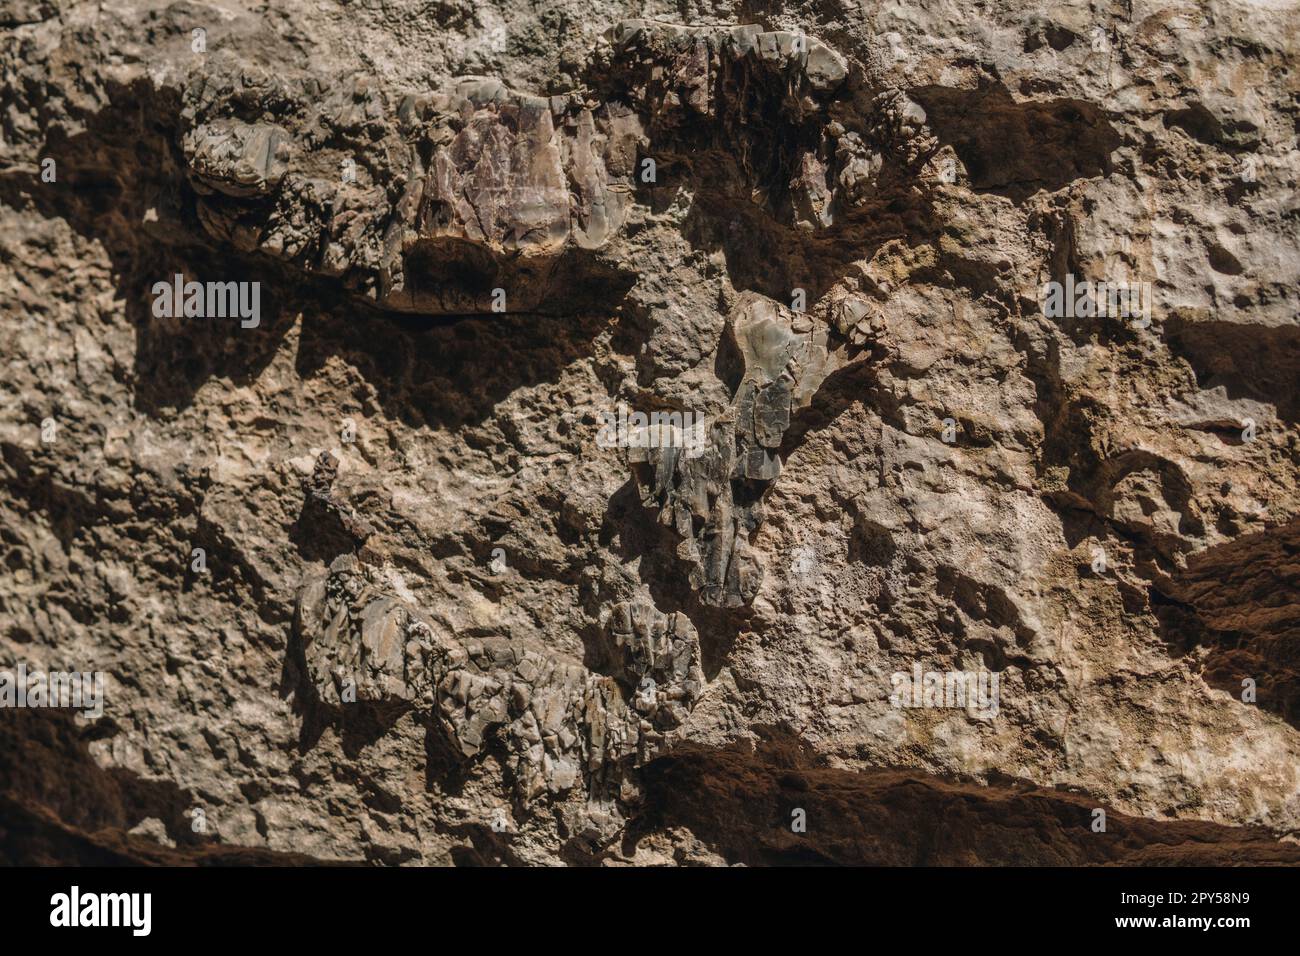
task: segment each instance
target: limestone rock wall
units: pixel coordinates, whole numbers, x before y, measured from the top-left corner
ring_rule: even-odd
[[[103,672],[102,714],[0,706],[0,858],[12,861],[608,864],[1296,862],[1300,822],[1300,430],[1297,7],[1273,0],[1034,4],[623,4],[608,2],[99,3],[0,3],[0,670]]]

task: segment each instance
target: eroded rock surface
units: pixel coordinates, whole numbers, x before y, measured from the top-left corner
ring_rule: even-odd
[[[315,4],[57,3],[0,8],[0,293],[4,332],[0,454],[0,666],[105,672],[103,715],[0,708],[4,751],[29,754],[0,773],[0,858],[23,861],[611,864],[1294,862],[1300,815],[1297,541],[1300,373],[1296,8],[1247,2],[898,7],[621,5],[599,0]],[[173,281],[243,285],[259,321],[161,307],[151,290]],[[944,679],[996,676],[995,700],[943,700]],[[1048,309],[1045,288],[1111,288]],[[1123,312],[1107,307],[1117,282],[1141,292]]]

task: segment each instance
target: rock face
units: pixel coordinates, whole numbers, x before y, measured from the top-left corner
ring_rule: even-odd
[[[48,2],[0,5],[0,355],[0,858],[8,862],[371,862],[385,864],[1142,863],[1300,860],[1300,231],[1296,7],[1275,2],[1140,3],[1109,12],[1079,3],[856,8],[820,1],[755,20],[751,8],[597,1],[275,4]],[[24,705],[4,697],[20,664],[28,674],[103,673],[102,713]]]

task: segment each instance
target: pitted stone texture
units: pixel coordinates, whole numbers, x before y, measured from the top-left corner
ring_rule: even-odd
[[[0,267],[6,374],[0,377],[0,648],[8,659],[67,660],[114,676],[104,720],[57,735],[36,712],[10,724],[0,755],[22,754],[5,810],[101,847],[158,818],[179,858],[204,859],[182,810],[203,801],[213,843],[379,863],[717,863],[790,859],[906,860],[946,806],[1007,807],[1007,776],[1078,801],[1020,800],[1016,822],[1052,833],[1051,847],[985,821],[933,848],[933,861],[1114,862],[1077,809],[1106,805],[1168,859],[1233,860],[1235,851],[1300,833],[1300,769],[1290,545],[1300,510],[1296,186],[1297,10],[1290,4],[1221,5],[1211,18],[1135,4],[1130,19],[1082,3],[875,5],[867,12],[816,0],[753,25],[645,26],[655,36],[620,47],[600,35],[634,13],[655,24],[684,14],[658,0],[638,11],[596,0],[221,5],[131,2],[19,5],[0,35],[5,97],[0,144]],[[679,726],[667,696],[645,720],[634,704],[645,674],[612,652],[637,629],[609,628],[615,607],[649,597],[666,620],[685,613],[697,629],[708,687]],[[796,365],[741,368],[734,316],[746,292],[784,304],[807,291],[807,317],[847,358],[798,410]],[[600,414],[617,405],[701,412],[712,433],[705,456],[628,463],[595,440]],[[174,273],[265,284],[261,327],[153,317],[144,292]],[[924,669],[996,669],[1003,692],[997,719],[890,705],[891,674]],[[1043,281],[1070,273],[1092,282],[1124,276],[1152,283],[1152,327],[1099,316],[1045,317],[1036,300]],[[840,828],[769,832],[771,801],[825,784],[855,806]],[[862,840],[885,803],[942,779],[968,782],[906,817],[893,844]],[[325,608],[309,638],[290,618],[301,585],[325,578]],[[356,596],[329,597],[328,567],[342,553],[364,564]],[[530,690],[586,743],[548,745]],[[846,72],[795,53],[799,32],[835,48]],[[732,801],[671,772],[688,751]],[[687,632],[650,616],[654,646]],[[664,736],[661,758],[614,757]],[[570,213],[549,195],[559,157]],[[899,767],[898,787],[870,785],[881,767]],[[805,335],[778,309],[778,341]],[[190,45],[196,17],[208,28],[205,54]],[[1088,42],[1100,14],[1113,50]],[[455,167],[430,187],[435,155]],[[283,129],[288,153],[258,146]]]

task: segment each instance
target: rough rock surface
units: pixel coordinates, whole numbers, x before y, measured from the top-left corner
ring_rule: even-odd
[[[371,862],[388,864],[1099,863],[1300,862],[1300,79],[1300,8],[1283,0],[1093,3],[774,4],[361,0],[304,4],[0,2],[0,666],[105,673],[103,715],[0,708],[0,860],[52,862]],[[897,705],[897,678],[915,671],[996,675],[997,713]],[[1145,315],[1044,306],[1045,283],[1134,282],[1150,292]],[[598,437],[618,409],[693,419],[699,447]],[[219,283],[196,306],[160,307],[157,284]]]

